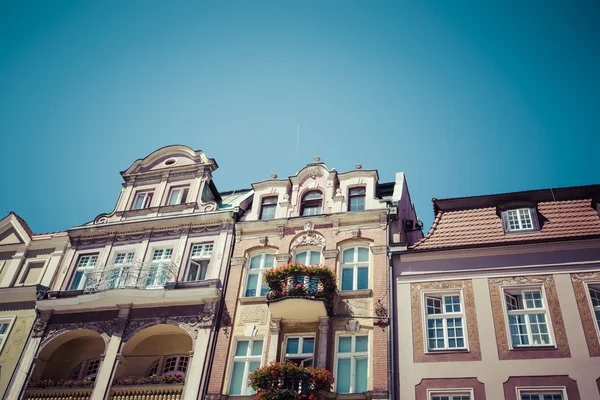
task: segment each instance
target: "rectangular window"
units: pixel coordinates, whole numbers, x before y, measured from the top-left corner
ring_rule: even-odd
[[[3,347],[6,342],[11,329],[13,322],[14,324],[15,317],[9,317],[11,318],[6,318],[0,319],[0,354],[1,354]]]
[[[564,390],[519,390],[519,399],[522,400],[564,400]]]
[[[320,264],[321,262],[322,253],[317,250],[308,250],[306,251],[298,252],[294,257],[294,259],[302,264],[307,265],[311,265]]]
[[[263,280],[262,278],[264,270],[274,267],[275,257],[273,254],[259,254],[250,258],[245,295],[245,297],[256,297],[265,296],[269,290],[269,288]]]
[[[133,279],[135,279],[133,272],[131,268],[134,260],[135,252],[120,252],[115,254],[113,265],[106,269],[104,274],[106,286],[108,289],[121,288],[134,284]]]
[[[151,202],[153,194],[153,192],[138,192],[135,197],[132,209],[135,210],[142,209],[150,207]]]
[[[532,214],[532,209],[528,208],[523,208],[519,209],[508,210],[503,212],[503,217],[505,229],[506,232],[516,232],[521,231],[534,230],[535,228],[534,220]]]
[[[365,208],[365,195],[366,191],[364,187],[357,187],[349,189],[348,200],[348,211],[363,211]]]
[[[550,328],[542,290],[533,288],[521,290],[513,289],[505,290],[504,294],[508,320],[511,342],[513,347],[544,346],[548,346],[552,344],[549,330]]]
[[[445,295],[426,295],[425,298],[426,303],[427,335],[428,350],[466,349],[466,341],[464,329],[464,313],[462,305],[460,293]]]
[[[433,392],[430,396],[430,400],[471,400],[471,395],[468,393],[449,393],[443,392],[445,393],[437,393],[433,394]]]
[[[199,281],[205,279],[210,259],[213,249],[213,244],[196,244],[191,247],[188,265],[188,270],[185,281]]]
[[[276,210],[278,197],[276,196],[271,196],[269,197],[264,197],[261,202],[260,219],[263,220],[270,220],[275,218],[275,214]]]
[[[251,386],[249,386],[249,381],[248,377],[250,373],[259,368],[261,364],[263,344],[263,339],[255,340],[238,340],[236,344],[229,390],[229,395],[251,395],[255,393]]]
[[[45,264],[44,260],[39,262],[29,262],[26,267],[26,270],[21,277],[20,284],[27,285],[34,285],[38,283],[41,278],[44,268]]]
[[[175,187],[171,188],[169,194],[167,202],[167,205],[176,205],[185,203],[188,194],[189,188],[189,187],[185,186],[187,187]]]
[[[342,267],[341,290],[363,290],[369,288],[369,249],[366,247],[357,247],[344,250],[342,254]]]
[[[87,280],[87,274],[91,273],[94,269],[96,265],[98,258],[98,254],[90,254],[86,255],[81,255],[78,260],[75,272],[70,286],[70,290],[81,290],[85,289],[86,284]]]
[[[295,336],[291,336],[286,339],[285,350],[285,361],[288,361],[300,366],[312,367],[313,365],[315,337]]]
[[[600,285],[589,286],[589,291],[592,304],[593,310],[598,327],[599,330],[600,328]]]
[[[164,287],[168,277],[170,262],[173,252],[173,248],[168,248],[166,249],[155,249],[152,256],[152,260],[146,270],[145,285],[146,288],[160,288]]]
[[[367,386],[369,366],[369,342],[368,335],[353,335],[349,336],[338,336],[337,358],[336,391],[341,394],[348,393],[361,393],[367,391]]]

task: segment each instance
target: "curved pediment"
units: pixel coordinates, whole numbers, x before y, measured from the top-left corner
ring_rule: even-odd
[[[203,151],[199,150],[194,150],[187,146],[181,145],[171,145],[159,149],[153,152],[144,158],[136,160],[127,170],[121,173],[123,176],[128,175],[167,170],[189,166],[203,166],[208,167],[211,171],[217,168],[216,162],[212,159],[207,158]]]

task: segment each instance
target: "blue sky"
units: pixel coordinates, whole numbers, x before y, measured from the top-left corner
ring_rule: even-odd
[[[205,2],[201,1],[1,1],[0,6],[0,131],[2,184],[0,212],[17,211],[36,232],[60,230],[92,220],[99,213],[111,211],[120,191],[120,171],[161,146],[178,143],[203,150],[221,165],[213,176],[219,190],[245,188],[276,173],[281,177],[293,174],[317,156],[340,172],[360,163],[367,169],[377,169],[383,181],[393,181],[395,171],[405,171],[413,200],[427,231],[433,219],[431,199],[598,183],[600,80],[600,3],[592,1],[460,2],[274,1]],[[300,125],[300,143],[296,146],[296,126]]]

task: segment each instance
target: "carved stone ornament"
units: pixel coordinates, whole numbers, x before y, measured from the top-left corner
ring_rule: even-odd
[[[288,193],[284,193],[283,198],[283,202],[289,202],[289,199],[290,197]]]
[[[303,246],[317,246],[321,248],[321,250],[325,250],[326,243],[325,238],[321,235],[313,231],[311,232],[307,232],[297,237],[292,243],[290,247],[292,250],[298,247]]]
[[[130,320],[123,334],[123,341],[127,341],[143,330],[154,325],[165,324],[173,325],[183,329],[195,340],[197,337],[198,329],[209,328],[211,327],[215,317],[215,313],[203,313],[199,315],[179,316],[161,317],[157,318],[137,319]]]
[[[284,236],[285,229],[285,225],[281,224],[280,224],[278,225],[277,226],[277,234],[279,238],[283,238]]]
[[[84,329],[91,330],[99,334],[106,344],[112,334],[113,326],[113,321],[96,321],[94,322],[83,322],[64,324],[52,324],[48,325],[48,329],[40,347],[45,346],[50,341],[60,335],[69,331],[79,329]]]
[[[354,229],[351,231],[352,237],[352,238],[356,239],[360,237],[361,235],[361,233],[360,229],[356,228],[358,229]]]
[[[267,320],[267,314],[268,309],[266,305],[258,305],[254,306],[244,306],[241,311],[239,320],[237,325],[243,325],[249,323],[256,323],[262,325],[266,324]]]
[[[308,221],[304,226],[304,230],[305,232],[309,232],[313,230],[314,228],[314,224],[312,222]]]
[[[345,327],[347,332],[356,332],[360,331],[361,326],[358,320],[350,320],[346,326]]]
[[[339,219],[335,219],[332,221],[332,225],[333,229],[335,235],[339,234],[340,228],[340,221]]]
[[[215,211],[217,208],[217,203],[213,202],[209,202],[208,203],[204,203],[201,207],[202,211],[206,212]]]
[[[306,175],[311,178],[314,179],[324,176],[320,168],[316,166],[309,166],[305,171]]]
[[[259,244],[262,246],[266,246],[268,243],[268,236],[263,236],[265,237],[260,237],[259,240]]]
[[[335,196],[337,197],[341,197],[342,195],[341,188],[338,187],[336,190]]]

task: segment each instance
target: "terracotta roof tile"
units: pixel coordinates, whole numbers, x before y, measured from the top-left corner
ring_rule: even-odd
[[[421,250],[509,243],[516,243],[529,241],[591,236],[600,236],[600,218],[596,210],[591,207],[592,198],[572,200],[541,202],[537,205],[540,227],[540,231],[517,233],[505,233],[501,218],[497,213],[496,207],[490,207],[451,211],[438,211],[436,218],[429,233],[420,241],[409,248]]]

